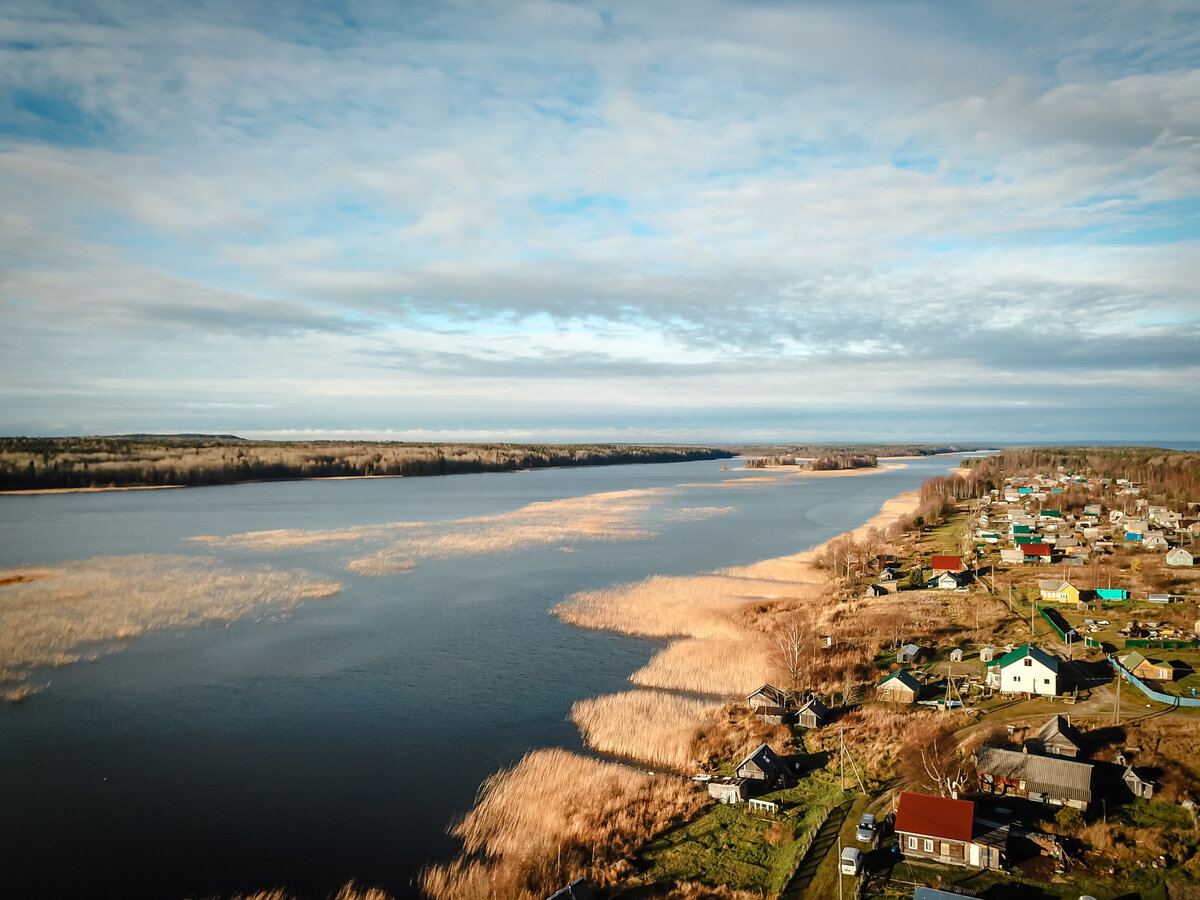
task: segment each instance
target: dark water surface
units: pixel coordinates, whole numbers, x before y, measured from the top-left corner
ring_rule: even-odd
[[[748,475],[705,462],[386,480],[284,482],[177,490],[0,498],[0,566],[148,552],[220,556],[232,566],[302,567],[341,582],[339,595],[309,602],[284,619],[154,633],[117,654],[47,673],[52,687],[22,704],[0,706],[0,897],[183,898],[285,887],[318,898],[352,878],[402,897],[417,896],[411,881],[424,863],[454,854],[445,826],[470,807],[480,781],[534,747],[582,747],[568,712],[575,699],[628,689],[627,677],[662,644],[565,626],[547,612],[569,593],[664,574],[688,574],[799,551],[867,520],[887,499],[956,464],[957,456],[908,461],[907,468],[848,478],[776,480],[762,489],[720,489],[718,482]],[[573,544],[572,553],[549,547],[422,562],[411,573],[366,578],[345,571],[346,547],[323,545],[280,553],[216,550],[186,537],[282,528],[321,529],[399,521],[439,521],[509,512],[530,503],[635,488],[672,488],[647,517],[653,539]],[[698,521],[671,518],[673,509],[734,506],[734,512]]]

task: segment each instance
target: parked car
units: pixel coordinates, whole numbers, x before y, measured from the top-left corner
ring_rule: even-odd
[[[856,829],[856,839],[861,842],[872,843],[876,836],[876,818],[874,814],[866,813],[861,817]]]
[[[856,876],[862,871],[864,857],[859,849],[851,847],[843,849],[840,859],[840,870],[842,874]]]

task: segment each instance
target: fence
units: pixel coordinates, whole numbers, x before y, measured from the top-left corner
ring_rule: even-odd
[[[1078,643],[1081,639],[1079,634],[1054,609],[1047,613],[1046,608],[1035,603],[1035,608],[1041,616],[1056,632],[1064,643]],[[1061,627],[1060,622],[1067,627],[1066,631]]]
[[[1137,688],[1150,699],[1170,706],[1200,708],[1200,697],[1181,697],[1164,693],[1153,689],[1144,684],[1139,678],[1127,670],[1110,654],[1107,658],[1117,672],[1119,677],[1123,677]]]
[[[1127,639],[1125,642],[1125,648],[1134,647],[1139,647],[1159,649],[1187,649],[1200,648],[1200,641],[1177,641],[1157,639]]]
[[[789,872],[783,883],[786,889],[802,866],[817,835],[831,814],[846,801],[844,794],[842,802],[833,803],[826,807],[815,824],[807,833],[800,849],[797,853]]]

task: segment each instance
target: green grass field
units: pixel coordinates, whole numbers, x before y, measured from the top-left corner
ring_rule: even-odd
[[[828,806],[840,802],[844,795],[838,784],[819,776],[812,776],[794,787],[766,794],[761,798],[780,802],[781,808],[778,817],[757,817],[750,814],[746,804],[716,804],[700,818],[657,838],[643,849],[639,865],[646,876],[656,881],[695,881],[769,893],[781,891],[794,867],[807,835]],[[767,832],[777,823],[794,830],[794,839],[774,846],[767,841]]]

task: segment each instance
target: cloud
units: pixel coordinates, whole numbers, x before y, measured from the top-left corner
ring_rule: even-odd
[[[1160,377],[1141,384],[1147,409],[1197,399],[1181,387],[1200,313],[1197,216],[1200,204],[1200,74],[1195,11],[1169,3],[1061,4],[1033,15],[1020,4],[834,7],[704,2],[644,5],[551,2],[446,4],[419,10],[366,2],[344,13],[302,2],[273,7],[119,3],[9,11],[0,21],[0,294],[4,317],[0,430],[46,430],[52,421],[119,431],[186,419],[183,430],[390,429],[552,428],[555,414],[604,434],[656,407],[666,433],[783,429],[832,405],[884,411],[921,405],[926,383],[978,399],[1013,383],[1090,383],[1096,428],[1125,428],[1106,403],[1141,365]]]

